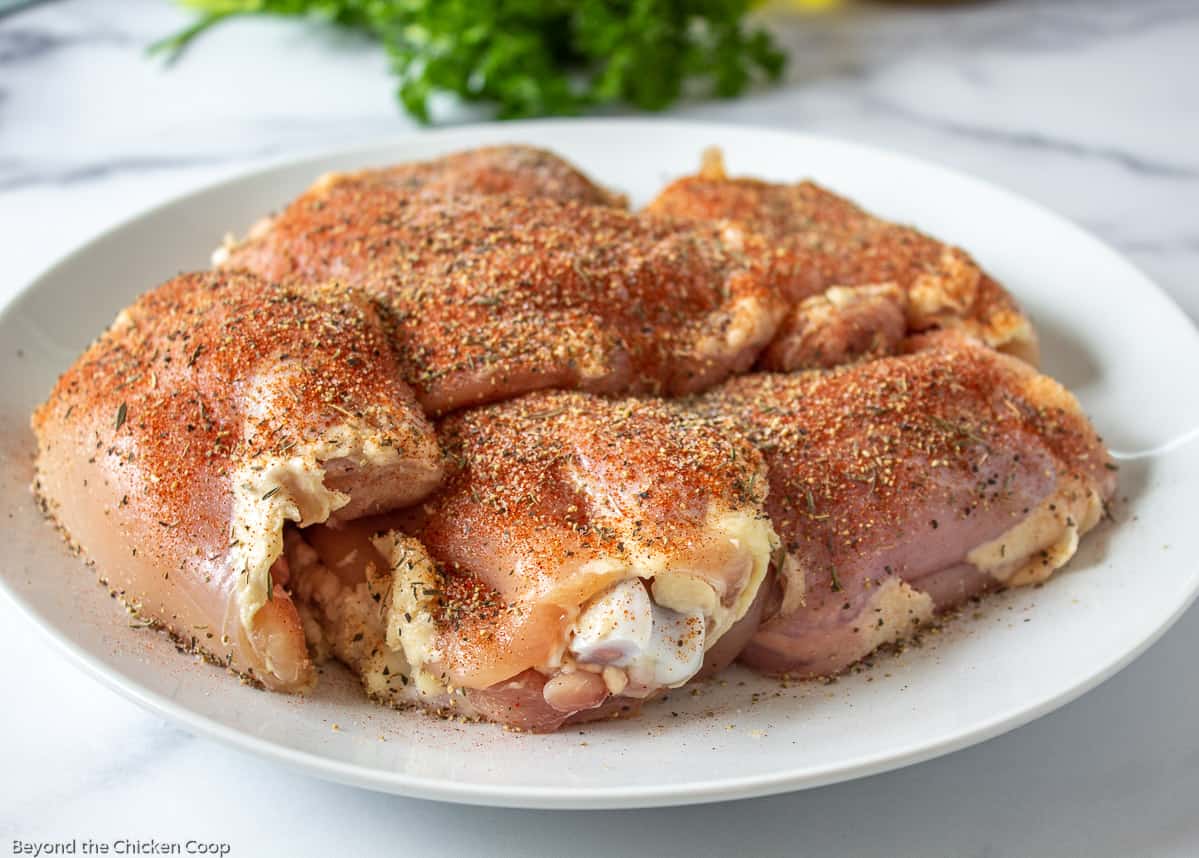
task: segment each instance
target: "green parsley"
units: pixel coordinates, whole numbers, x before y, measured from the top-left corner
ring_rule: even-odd
[[[466,101],[490,105],[498,118],[577,114],[603,105],[626,104],[648,110],[662,110],[685,94],[735,98],[757,79],[778,80],[786,60],[767,31],[748,26],[745,20],[754,0],[424,0],[177,0],[201,15],[194,24],[150,47],[172,59],[209,27],[235,16],[270,15],[313,18],[373,36],[387,50],[398,83],[397,98],[407,112],[423,122],[431,121],[430,100],[435,94],[450,93]]]

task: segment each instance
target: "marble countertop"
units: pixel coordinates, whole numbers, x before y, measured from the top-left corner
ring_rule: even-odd
[[[1108,683],[1054,714],[980,746],[890,774],[792,795],[712,806],[629,812],[539,812],[467,808],[384,796],[320,782],[186,734],[118,697],[68,665],[6,601],[0,599],[0,848],[15,854],[14,840],[204,840],[230,843],[232,856],[382,854],[384,849],[457,855],[754,854],[889,856],[1192,855],[1199,853],[1199,684],[1192,665],[1199,646],[1199,611],[1193,610],[1151,651]],[[794,58],[785,84],[734,102],[688,104],[670,115],[798,129],[849,138],[916,154],[990,179],[1066,214],[1130,256],[1194,318],[1199,320],[1199,88],[1199,5],[1192,0],[1013,0],[952,5],[849,2],[833,13],[775,22]],[[307,150],[395,136],[416,128],[395,109],[383,55],[359,38],[293,22],[250,20],[216,29],[171,69],[144,58],[144,45],[185,23],[187,15],[158,0],[59,0],[0,18],[0,247],[5,268],[0,303],[70,247],[163,198],[269,159]]]

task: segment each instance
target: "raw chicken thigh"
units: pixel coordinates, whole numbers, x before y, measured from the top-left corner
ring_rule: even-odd
[[[535,730],[553,729],[569,720],[629,711],[654,692],[683,684],[700,670],[707,653],[752,607],[778,541],[762,508],[767,484],[762,458],[751,444],[717,423],[654,400],[604,400],[580,393],[546,392],[454,415],[437,426],[451,469],[443,488],[422,504],[396,516],[353,525],[299,530],[289,539],[288,560],[299,597],[319,629],[316,639],[358,671],[371,694],[388,702],[416,704]]]
[[[399,375],[382,325],[365,297],[343,288],[272,287],[247,274],[183,274],[141,297],[67,371],[32,419],[38,443],[36,490],[47,512],[133,613],[166,628],[179,641],[255,681],[280,690],[304,690],[315,676],[284,571],[277,566],[285,521],[305,525],[382,512],[417,501],[440,483],[443,464],[433,431]]]
[[[804,301],[839,286],[843,294],[829,296],[830,311],[862,312],[859,300],[848,301],[843,287],[888,286],[894,289],[892,313],[904,315],[909,332],[938,328],[956,328],[997,349],[1036,363],[1038,351],[1034,330],[1012,297],[962,250],[944,244],[909,227],[898,225],[871,215],[852,202],[808,180],[790,185],[727,176],[719,152],[708,152],[701,173],[674,181],[651,202],[646,211],[660,215],[735,223],[776,243],[778,248],[793,255],[794,275],[783,290],[794,307],[759,364],[762,369],[784,371],[829,366],[828,359],[811,359],[812,352],[801,341],[810,336],[810,309]],[[847,358],[857,357],[868,350],[848,351]],[[897,346],[894,338],[879,341],[883,345]],[[877,310],[880,295],[870,296]]]
[[[1115,484],[1107,451],[1070,393],[1023,363],[956,335],[929,338],[920,351],[829,372],[747,375],[731,381],[698,399],[697,411],[740,428],[762,450],[771,476],[767,506],[785,553],[763,621],[741,659],[766,672],[808,677],[836,674],[884,643],[903,639],[935,615],[987,590],[1042,582],[1074,554],[1081,536],[1099,521]]]

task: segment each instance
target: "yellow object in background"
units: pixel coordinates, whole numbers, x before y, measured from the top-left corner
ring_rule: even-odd
[[[822,12],[841,5],[842,0],[762,0],[754,5],[770,11],[783,12]]]

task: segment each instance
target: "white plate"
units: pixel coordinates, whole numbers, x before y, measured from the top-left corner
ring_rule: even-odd
[[[929,164],[849,143],[795,134],[708,125],[634,121],[574,121],[495,125],[422,134],[393,143],[282,164],[173,200],[100,236],[54,266],[18,297],[0,318],[5,374],[0,391],[0,511],[7,533],[2,576],[4,588],[48,636],[94,676],[143,705],[195,731],[333,780],[414,796],[485,804],[564,808],[639,807],[746,797],[836,782],[928,759],[1012,729],[1075,698],[1124,666],[1166,630],[1199,591],[1199,530],[1193,514],[1199,467],[1199,421],[1199,334],[1172,303],[1126,261],[1069,222],[1007,192]],[[446,151],[500,141],[525,141],[555,149],[642,203],[669,179],[696,166],[702,146],[721,145],[733,169],[784,181],[810,175],[879,212],[966,247],[1021,299],[1043,335],[1044,368],[1075,391],[1122,460],[1118,526],[1102,525],[1063,574],[1043,588],[998,596],[901,655],[876,658],[873,668],[831,684],[784,685],[735,670],[696,691],[676,692],[638,719],[537,737],[386,710],[366,702],[344,670],[330,668],[307,700],[258,692],[178,652],[162,635],[135,628],[35,511],[28,488],[32,445],[27,414],[91,338],[134,296],[182,269],[203,267],[219,239],[286,201],[324,171],[429,157]]]

